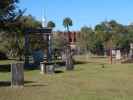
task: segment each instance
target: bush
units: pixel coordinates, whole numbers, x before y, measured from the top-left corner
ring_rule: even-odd
[[[8,58],[5,53],[1,52],[0,53],[0,60],[7,60]]]

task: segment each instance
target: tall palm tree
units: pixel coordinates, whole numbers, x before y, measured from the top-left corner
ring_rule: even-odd
[[[68,38],[67,43],[68,43],[66,47],[65,48],[66,62],[65,60],[66,64],[66,69],[69,70],[73,70],[74,68],[73,63],[73,59],[70,45],[68,40],[69,40]],[[72,26],[73,24],[71,18],[67,17],[63,20],[63,25],[67,30],[68,33],[69,31],[69,26]]]
[[[73,25],[72,19],[68,17],[66,17],[63,21],[63,25],[67,30],[68,31],[69,31],[69,27]]]
[[[52,29],[56,27],[56,25],[53,21],[49,21],[47,25],[47,27],[52,28]]]

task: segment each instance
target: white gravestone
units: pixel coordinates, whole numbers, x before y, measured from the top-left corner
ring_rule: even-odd
[[[121,58],[121,51],[120,50],[116,50],[116,60],[120,60]]]
[[[133,57],[133,43],[130,44],[130,45],[129,58],[132,59]]]
[[[46,63],[42,62],[41,61],[40,65],[41,72],[39,73],[44,74],[46,73],[45,67],[46,68],[45,64]]]
[[[115,56],[116,54],[116,50],[112,50],[112,55]]]
[[[44,74],[54,74],[55,68],[53,64],[47,64],[43,62],[41,62],[40,65],[41,72],[39,73]]]

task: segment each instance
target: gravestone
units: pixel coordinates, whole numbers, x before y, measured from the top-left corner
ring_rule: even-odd
[[[47,65],[46,66],[46,74],[54,74],[55,69],[54,66],[55,65],[49,64]]]
[[[120,50],[116,50],[116,60],[120,60],[121,58],[121,51]]]
[[[129,58],[132,59],[133,59],[133,43],[130,44],[130,45]]]
[[[49,64],[45,62],[41,62],[40,65],[41,72],[39,73],[44,74],[54,74],[55,68],[55,66],[54,65],[49,63]]]
[[[40,68],[41,72],[39,73],[44,74],[46,73],[46,68],[45,70],[46,66],[45,62],[41,62],[40,64]]]
[[[116,50],[112,50],[112,56],[115,56],[116,54]]]
[[[133,57],[133,52],[130,48],[129,54],[129,58],[132,59]]]
[[[14,87],[23,87],[24,85],[24,64],[22,63],[18,63],[14,64],[11,64],[11,86]]]

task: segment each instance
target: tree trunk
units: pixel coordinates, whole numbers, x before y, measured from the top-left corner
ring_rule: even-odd
[[[87,45],[85,49],[86,61],[88,61],[89,57]]]
[[[67,32],[69,32],[69,26],[67,24],[67,28],[66,26],[67,29]]]
[[[12,64],[11,67],[11,86],[14,87],[23,87],[24,85],[24,67],[23,63],[15,63],[17,64]]]
[[[109,54],[110,52],[109,57],[109,63],[112,64],[112,59],[113,61],[112,54],[112,49],[110,47]]]
[[[73,70],[74,69],[73,60],[73,59],[70,46],[67,46],[65,52],[66,50],[66,69],[69,70]]]

